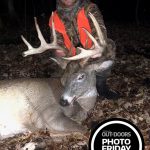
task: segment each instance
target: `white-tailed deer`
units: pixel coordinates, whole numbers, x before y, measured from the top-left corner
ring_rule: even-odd
[[[87,60],[91,57],[95,55],[101,56],[104,49],[105,49],[106,43],[101,32],[101,30],[92,14],[89,14],[96,28],[99,39],[98,43],[88,31],[84,29],[88,36],[92,39],[93,43],[93,49],[86,50],[82,48],[78,48],[82,51],[79,55],[72,57],[63,59],[67,59],[69,63],[65,65],[62,63],[62,59],[55,59],[55,60],[65,71],[64,76],[60,79],[51,78],[49,79],[21,79],[0,81],[0,134],[3,138],[18,133],[26,131],[33,131],[38,129],[42,129],[46,128],[52,132],[73,132],[75,131],[84,132],[85,130],[80,124],[81,121],[87,118],[87,114],[89,110],[93,108],[95,104],[97,95],[95,71],[99,71],[104,70],[111,66],[113,63],[111,60],[103,61],[96,64],[87,64]],[[24,52],[24,56],[33,54],[40,53],[48,49],[64,49],[58,46],[55,32],[54,23],[53,26],[53,32],[54,40],[51,44],[47,44],[44,39],[40,31],[38,24],[35,19],[36,27],[41,44],[40,48],[33,48],[22,35],[23,40],[28,47],[28,50]],[[78,61],[73,61],[71,60],[78,60]],[[79,61],[81,59],[83,61]]]

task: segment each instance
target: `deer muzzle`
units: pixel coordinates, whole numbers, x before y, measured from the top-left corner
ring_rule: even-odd
[[[72,103],[76,100],[76,96],[72,97],[66,96],[65,95],[61,97],[60,100],[60,105],[64,107],[67,106],[72,105],[70,104],[74,104]]]

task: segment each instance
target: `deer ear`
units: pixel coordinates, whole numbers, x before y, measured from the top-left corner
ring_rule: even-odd
[[[60,68],[61,66],[61,69],[65,70],[67,65],[69,62],[68,60],[65,60],[61,58],[54,58],[50,57],[50,59],[57,63]]]
[[[96,70],[97,72],[106,70],[112,67],[114,63],[114,61],[112,60],[108,60],[106,61],[105,61],[102,63],[100,65]]]
[[[91,64],[86,67],[86,70],[91,71],[101,72],[106,70],[112,67],[114,63],[114,61],[112,60],[107,60],[102,62],[100,61],[99,63]]]

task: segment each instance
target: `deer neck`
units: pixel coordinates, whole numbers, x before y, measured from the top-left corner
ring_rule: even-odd
[[[92,88],[94,89],[89,90],[81,97],[77,100],[80,105],[84,110],[88,112],[88,111],[94,107],[95,105],[97,94],[96,88]]]

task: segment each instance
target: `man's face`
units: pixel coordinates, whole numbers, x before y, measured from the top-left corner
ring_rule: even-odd
[[[61,0],[62,4],[66,7],[70,7],[73,6],[76,1],[77,0]]]

